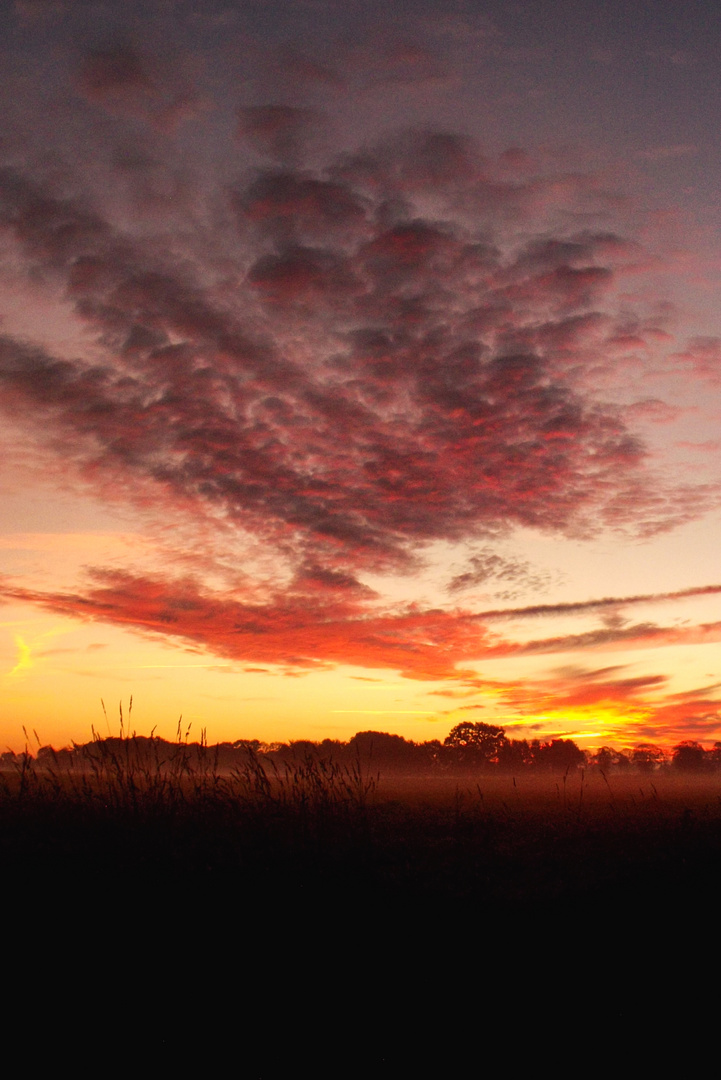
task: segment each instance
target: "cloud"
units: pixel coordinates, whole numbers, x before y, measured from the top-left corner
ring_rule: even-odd
[[[311,563],[307,563],[300,567],[289,587],[290,591],[298,591],[302,594],[310,594],[314,593],[323,594],[350,595],[367,599],[376,597],[378,593],[360,582],[350,574],[338,570],[334,570]]]
[[[299,158],[309,137],[318,126],[322,118],[319,113],[311,109],[279,104],[243,107],[238,110],[238,120],[237,133],[239,140],[247,142],[255,151],[281,162],[292,162]]]
[[[470,139],[442,131],[410,131],[303,167],[293,163],[293,143],[315,119],[306,110],[270,105],[244,108],[237,116],[243,134],[271,161],[214,191],[212,176],[197,191],[209,200],[206,225],[180,220],[172,242],[147,219],[126,228],[103,191],[57,181],[27,166],[0,169],[0,221],[28,275],[51,281],[90,344],[73,356],[7,333],[0,340],[0,407],[24,426],[54,469],[123,503],[153,504],[194,528],[216,521],[218,533],[239,556],[249,536],[275,556],[290,606],[268,609],[302,630],[303,650],[282,645],[286,663],[354,654],[350,643],[334,652],[323,615],[346,618],[351,605],[375,601],[360,577],[364,571],[409,570],[432,541],[474,543],[523,526],[570,537],[594,536],[604,528],[645,536],[702,513],[699,490],[680,489],[651,472],[645,448],[619,409],[588,390],[583,376],[612,350],[629,313],[615,310],[614,291],[640,246],[609,227],[609,200],[591,176],[538,174],[528,162],[509,179],[507,161],[493,163]],[[498,610],[475,617],[424,614],[434,646],[409,648],[435,671],[445,671],[477,644],[482,620],[509,617]],[[96,54],[83,83],[90,96],[143,95],[156,77],[138,54],[118,49]],[[452,593],[493,576],[497,582],[535,581],[529,568],[483,548],[450,583]],[[361,624],[382,636],[356,650],[404,669],[403,643],[384,635],[406,629],[413,640],[415,613]],[[214,622],[187,633],[210,647],[231,648]],[[93,612],[114,581],[130,624],[136,609],[115,578],[93,591]],[[263,623],[265,639],[274,639],[263,611],[245,606],[238,618]],[[324,629],[316,649],[311,614]],[[152,623],[158,633],[165,624],[158,609]]]
[[[76,89],[89,102],[102,107],[111,113],[128,116],[143,120],[160,130],[171,130],[181,121],[195,114],[200,105],[200,99],[191,82],[183,73],[183,63],[176,57],[163,63],[156,54],[145,54],[127,42],[115,42],[88,52],[82,57],[76,77]]]
[[[484,622],[503,619],[536,618],[540,616],[551,616],[580,614],[590,611],[600,611],[607,608],[615,610],[639,604],[655,604],[690,598],[715,595],[721,593],[721,585],[708,585],[670,592],[634,595],[622,597],[608,597],[587,601],[529,605],[519,608],[511,608],[493,609],[480,612],[476,615],[477,619]]]
[[[708,381],[713,385],[721,384],[721,339],[714,336],[697,336],[690,339],[684,350],[674,354],[673,359],[680,361],[687,369],[690,367],[694,375]]]
[[[571,680],[560,680],[549,683],[549,693],[553,696],[553,709],[563,709],[584,708],[591,705],[609,704],[622,705],[629,703],[636,704],[646,704],[648,694],[662,690],[668,682],[668,677],[664,675],[648,675],[632,677],[608,679],[597,673],[584,671]]]
[[[721,622],[706,623],[690,627],[666,627],[648,622],[625,626],[612,626],[580,633],[563,635],[517,643],[504,642],[488,647],[486,655],[505,656],[516,654],[553,654],[566,652],[589,651],[658,647],[679,644],[704,644],[718,642],[721,638]]]
[[[483,586],[487,588],[492,582],[496,586],[500,583],[538,590],[546,588],[552,579],[551,575],[538,572],[525,560],[503,557],[490,548],[485,548],[470,557],[466,569],[453,577],[447,586],[447,591],[453,593]],[[501,595],[510,599],[515,594],[510,590],[505,590]]]
[[[721,641],[721,622],[667,628],[647,622],[625,626],[617,622],[591,631],[517,642],[492,634],[483,621],[487,617],[460,610],[429,609],[414,605],[382,606],[373,592],[343,572],[331,572],[312,564],[297,575],[291,586],[258,596],[257,592],[229,594],[210,590],[191,577],[150,576],[126,571],[99,569],[90,572],[90,585],[77,592],[51,592],[17,587],[8,580],[0,583],[0,598],[33,603],[59,614],[105,622],[190,643],[230,660],[285,665],[289,670],[341,664],[398,671],[406,677],[425,680],[449,680],[471,686],[491,685],[467,665],[493,657],[634,648]],[[593,604],[557,605],[555,611],[535,609],[536,614],[578,613],[594,608]],[[660,596],[664,600],[720,592],[716,587]],[[625,686],[647,685],[633,680]],[[621,600],[597,602],[596,607]],[[635,597],[629,603],[650,599]]]
[[[339,69],[337,58],[335,65],[326,62],[322,63],[294,49],[286,49],[283,55],[283,61],[297,88],[299,83],[310,89],[317,87],[329,87],[335,89],[341,89],[345,84],[345,80]]]
[[[475,673],[457,666],[481,653],[484,631],[469,619],[434,610],[423,610],[412,607],[389,613],[368,610],[364,589],[359,598],[352,584],[333,590],[308,589],[303,595],[289,591],[269,596],[263,604],[212,592],[193,580],[142,576],[122,571],[97,570],[91,574],[92,585],[82,593],[44,592],[2,584],[0,597],[32,603],[59,614],[100,621],[201,646],[217,656],[259,664],[283,665],[293,670],[340,664],[397,670],[407,677],[424,680],[475,677]]]
[[[670,424],[677,420],[683,413],[683,408],[677,405],[671,405],[656,398],[639,400],[626,408],[625,415],[630,420],[640,419],[659,424]]]

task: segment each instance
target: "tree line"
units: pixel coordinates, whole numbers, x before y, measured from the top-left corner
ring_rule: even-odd
[[[378,731],[357,732],[349,741],[326,739],[319,742],[300,740],[270,744],[255,740],[237,740],[208,746],[207,741],[174,743],[152,736],[110,737],[58,750],[41,745],[34,755],[27,749],[19,754],[9,751],[0,756],[0,768],[9,769],[31,761],[40,766],[70,768],[82,761],[92,760],[94,745],[101,741],[106,752],[115,746],[127,757],[130,752],[138,762],[171,758],[180,750],[191,761],[204,760],[220,771],[240,766],[252,755],[279,766],[316,758],[351,766],[359,762],[366,768],[379,771],[411,774],[544,771],[565,772],[595,767],[606,772],[652,772],[662,770],[699,773],[721,770],[721,742],[715,742],[710,750],[693,740],[683,740],[668,750],[651,743],[642,743],[625,750],[605,746],[592,752],[581,749],[572,739],[509,739],[504,728],[481,722],[464,721],[455,726],[444,740],[414,742],[399,735]]]

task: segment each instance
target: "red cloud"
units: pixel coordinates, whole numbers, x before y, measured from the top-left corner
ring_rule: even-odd
[[[473,540],[521,525],[577,537],[609,527],[650,534],[703,511],[699,494],[672,489],[647,471],[645,449],[618,409],[584,392],[580,369],[595,365],[627,317],[601,307],[601,296],[636,246],[606,229],[550,228],[538,192],[588,206],[592,182],[572,176],[508,181],[505,168],[485,161],[471,142],[449,134],[420,132],[310,168],[265,168],[231,192],[215,192],[231,236],[209,229],[182,259],[149,236],[121,234],[96,205],[64,196],[19,170],[0,171],[0,223],[13,234],[32,274],[52,274],[96,344],[84,357],[62,359],[29,342],[5,337],[0,343],[0,403],[62,449],[65,464],[102,485],[111,476],[120,496],[152,487],[191,518],[212,514],[275,545],[284,559],[353,573],[357,568],[410,566],[428,540]],[[283,105],[245,110],[243,128],[264,138],[303,127],[308,118]],[[142,62],[129,54],[107,55],[91,76],[99,88],[146,84]],[[216,261],[223,265],[222,288],[217,283]]]
[[[97,583],[83,594],[46,593],[6,586],[1,589],[4,597],[34,603],[62,614],[98,620],[197,644],[229,659],[303,667],[325,664],[348,664],[371,668],[399,670],[408,677],[424,680],[475,677],[475,672],[458,670],[457,663],[475,658],[481,651],[485,632],[472,619],[439,611],[410,609],[394,614],[371,613],[362,604],[368,593],[343,576],[321,575],[316,568],[309,568],[308,574],[297,582],[303,591],[274,597],[262,604],[221,597],[199,587],[195,582],[143,577],[119,571],[99,571],[93,575]]]
[[[7,598],[35,603],[65,614],[101,620],[192,641],[220,655],[237,660],[287,664],[342,663],[400,670],[409,677],[427,679],[476,679],[476,675],[457,666],[487,657],[534,653],[561,653],[721,640],[721,622],[688,627],[663,627],[648,623],[627,626],[612,626],[578,634],[516,643],[491,635],[482,620],[499,616],[499,611],[477,616],[469,612],[409,607],[384,612],[371,604],[375,594],[346,573],[306,565],[286,590],[263,600],[231,598],[203,589],[192,579],[176,580],[101,569],[92,573],[94,584],[83,593],[50,593],[18,588],[5,581],[0,592]],[[622,605],[622,600],[510,610],[507,615],[580,612],[607,604]],[[721,591],[715,587],[659,596],[662,600]],[[630,597],[627,602],[633,604],[651,597]],[[626,681],[623,685],[636,687],[641,684]]]
[[[488,182],[480,181],[468,143],[441,135],[427,135],[331,164],[325,171],[268,170],[232,195],[228,209],[236,215],[244,277],[230,301],[220,304],[193,269],[163,259],[161,250],[119,236],[97,211],[51,194],[10,169],[0,175],[0,216],[25,250],[29,263],[61,275],[78,316],[96,332],[107,359],[61,360],[6,337],[1,346],[0,396],[67,442],[70,455],[96,473],[108,468],[161,486],[169,497],[217,512],[265,536],[293,533],[300,548],[313,545],[321,559],[344,553],[349,565],[401,565],[423,540],[472,538],[520,524],[575,535],[609,525],[654,532],[690,514],[690,503],[644,474],[644,449],[615,408],[586,397],[564,374],[569,347],[582,365],[584,336],[593,338],[593,355],[613,333],[613,320],[595,308],[599,288],[612,279],[625,245],[605,231],[529,239],[506,224],[474,231],[464,205],[472,191],[482,201]],[[251,112],[245,122],[261,129],[295,123],[294,112]],[[417,213],[431,178],[436,201],[445,202],[443,220]],[[491,202],[516,203],[519,189],[496,181]]]

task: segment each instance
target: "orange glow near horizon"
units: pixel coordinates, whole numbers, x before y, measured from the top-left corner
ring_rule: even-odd
[[[134,723],[139,735],[154,729],[164,738],[174,739],[179,715],[191,726],[191,739],[205,729],[211,742],[253,737],[269,743],[304,738],[320,741],[327,737],[347,741],[357,730],[389,730],[417,742],[445,738],[451,728],[465,719],[501,725],[509,738],[571,738],[590,751],[607,744],[625,750],[641,742],[652,742],[668,749],[689,735],[668,705],[600,700],[585,705],[553,706],[554,693],[546,681],[535,697],[541,707],[534,708],[533,684],[525,681],[474,686],[448,680],[399,679],[395,672],[330,667],[301,674],[290,674],[275,666],[257,667],[190,655],[185,661],[175,645],[93,623],[39,618],[34,611],[31,619],[16,618],[5,623],[4,690],[0,715],[4,745],[17,751],[24,747],[23,727],[38,730],[42,742],[60,746],[89,740],[92,728],[106,730],[99,702],[135,700]],[[708,746],[721,736],[721,730],[709,728],[694,736]],[[557,684],[556,697],[568,696],[568,676]],[[664,712],[670,716],[665,728],[653,719]],[[109,705],[112,732],[117,727]]]

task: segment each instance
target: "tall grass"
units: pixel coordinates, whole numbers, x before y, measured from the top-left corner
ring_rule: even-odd
[[[85,745],[74,744],[71,754],[45,747],[41,761],[30,754],[26,731],[26,750],[15,759],[10,771],[0,772],[0,796],[4,803],[50,802],[57,806],[73,805],[128,816],[196,811],[212,806],[225,812],[284,813],[305,819],[364,813],[375,797],[378,779],[363,764],[359,755],[351,766],[308,754],[300,761],[276,762],[248,746],[241,762],[225,773],[219,769],[219,747],[209,747],[205,730],[201,731],[200,742],[189,743],[190,725],[183,731],[182,716],[179,720],[174,744],[151,735],[142,737],[130,728],[132,697],[126,718],[120,705],[119,736],[102,736],[92,727],[92,741]]]

